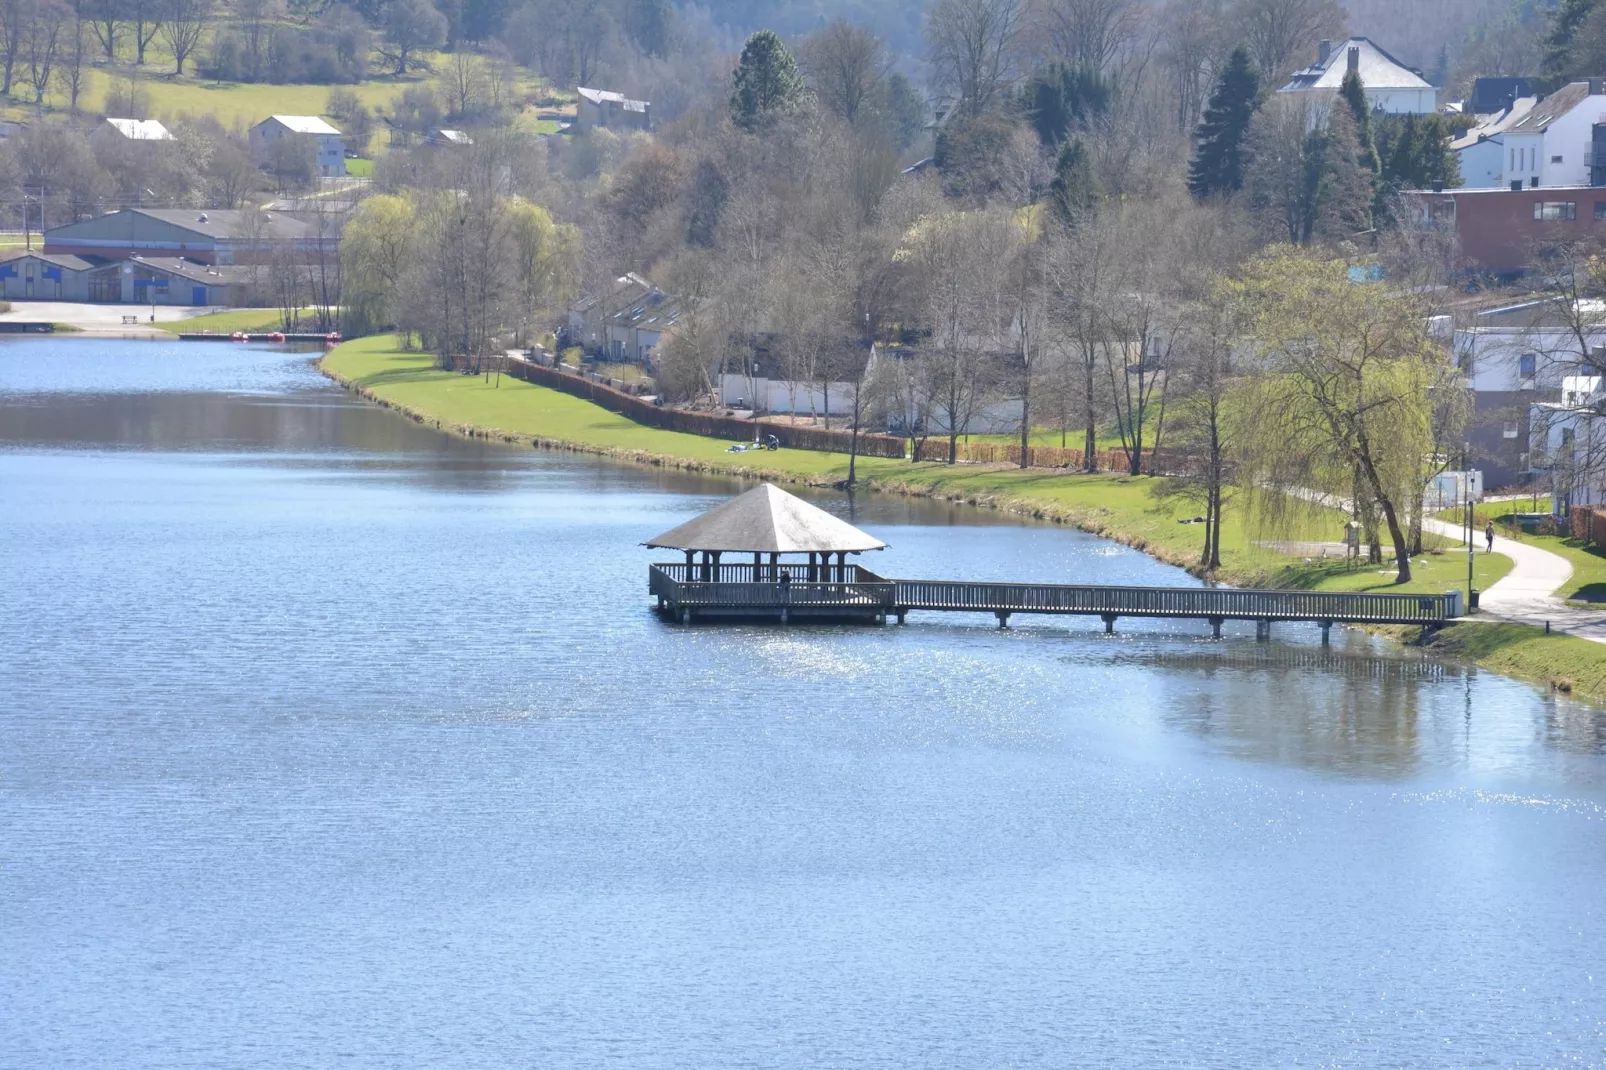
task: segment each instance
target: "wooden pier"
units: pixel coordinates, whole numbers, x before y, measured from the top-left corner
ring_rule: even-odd
[[[986,613],[1005,628],[1014,614],[1097,616],[1111,633],[1121,618],[1197,619],[1209,623],[1218,638],[1226,620],[1254,621],[1258,638],[1268,639],[1273,622],[1316,622],[1326,636],[1333,623],[1441,625],[1462,615],[1462,592],[1433,595],[1272,591],[1220,588],[1103,586],[886,579],[858,565],[831,564],[810,574],[806,566],[787,570],[792,577],[782,583],[779,571],[771,565],[663,563],[650,566],[649,590],[663,616],[686,623],[702,620],[758,619],[775,621],[830,620],[884,623],[893,618],[902,624],[911,611]]]
[[[1462,592],[1433,595],[1272,591],[1200,587],[1139,587],[887,579],[847,560],[848,555],[884,549],[887,544],[766,483],[644,544],[683,551],[685,562],[653,564],[649,569],[649,590],[661,615],[686,624],[701,620],[842,621],[885,624],[891,618],[901,624],[912,611],[990,613],[1004,629],[1014,614],[1098,616],[1111,634],[1120,618],[1198,619],[1209,623],[1217,639],[1226,620],[1255,621],[1259,640],[1268,640],[1273,622],[1304,621],[1320,625],[1326,643],[1333,623],[1440,625],[1463,614]],[[725,555],[751,554],[751,563],[722,561]]]

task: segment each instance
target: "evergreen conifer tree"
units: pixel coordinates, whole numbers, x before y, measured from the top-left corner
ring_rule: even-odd
[[[1021,104],[1041,142],[1050,147],[1059,145],[1073,130],[1084,127],[1108,111],[1111,89],[1098,72],[1055,62],[1037,70],[1020,92]]]
[[[1372,126],[1371,109],[1365,95],[1364,85],[1357,72],[1351,71],[1346,74],[1340,85],[1339,96],[1348,108],[1353,122],[1356,139],[1360,147],[1360,162],[1362,167],[1377,175],[1380,169]]]
[[[1236,192],[1242,188],[1245,164],[1245,137],[1250,121],[1260,104],[1260,81],[1245,49],[1241,46],[1233,51],[1212,93],[1197,133],[1197,147],[1188,178],[1188,189],[1199,199]]]
[[[1551,27],[1543,42],[1544,49],[1541,67],[1543,78],[1549,90],[1554,91],[1573,79],[1575,65],[1573,51],[1574,37],[1597,6],[1599,0],[1560,0],[1551,13]]]
[[[759,30],[747,39],[734,75],[730,104],[733,121],[744,129],[756,130],[778,116],[795,111],[802,105],[805,88],[795,60],[776,33],[770,30]]]
[[[1091,159],[1082,140],[1073,138],[1064,142],[1057,156],[1054,178],[1049,187],[1050,205],[1062,221],[1072,222],[1095,207],[1102,194],[1092,167]]]

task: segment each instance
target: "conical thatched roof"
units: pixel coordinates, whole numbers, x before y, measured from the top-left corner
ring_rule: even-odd
[[[770,484],[763,484],[719,505],[708,512],[645,543],[649,547],[699,551],[804,553],[813,552],[855,552],[883,549],[888,545],[826,512]]]

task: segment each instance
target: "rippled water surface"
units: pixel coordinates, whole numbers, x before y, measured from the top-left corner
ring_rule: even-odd
[[[1314,627],[1282,627],[1268,646],[1241,628],[1217,645],[1203,625],[1132,622],[1111,639],[1097,622],[916,616],[906,628],[678,628],[648,614],[642,541],[726,497],[740,486],[447,438],[346,398],[297,354],[242,346],[45,340],[0,343],[0,1065],[22,1067],[528,1067],[1606,1066],[1606,717],[1495,676],[1438,667],[1347,633],[1324,653]],[[1095,538],[924,503],[816,498],[893,544],[872,566],[894,575],[1186,585],[1188,576]]]

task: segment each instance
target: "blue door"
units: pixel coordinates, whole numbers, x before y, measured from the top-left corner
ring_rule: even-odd
[[[207,291],[205,286],[194,286],[192,292],[192,304],[198,306],[207,304]]]

